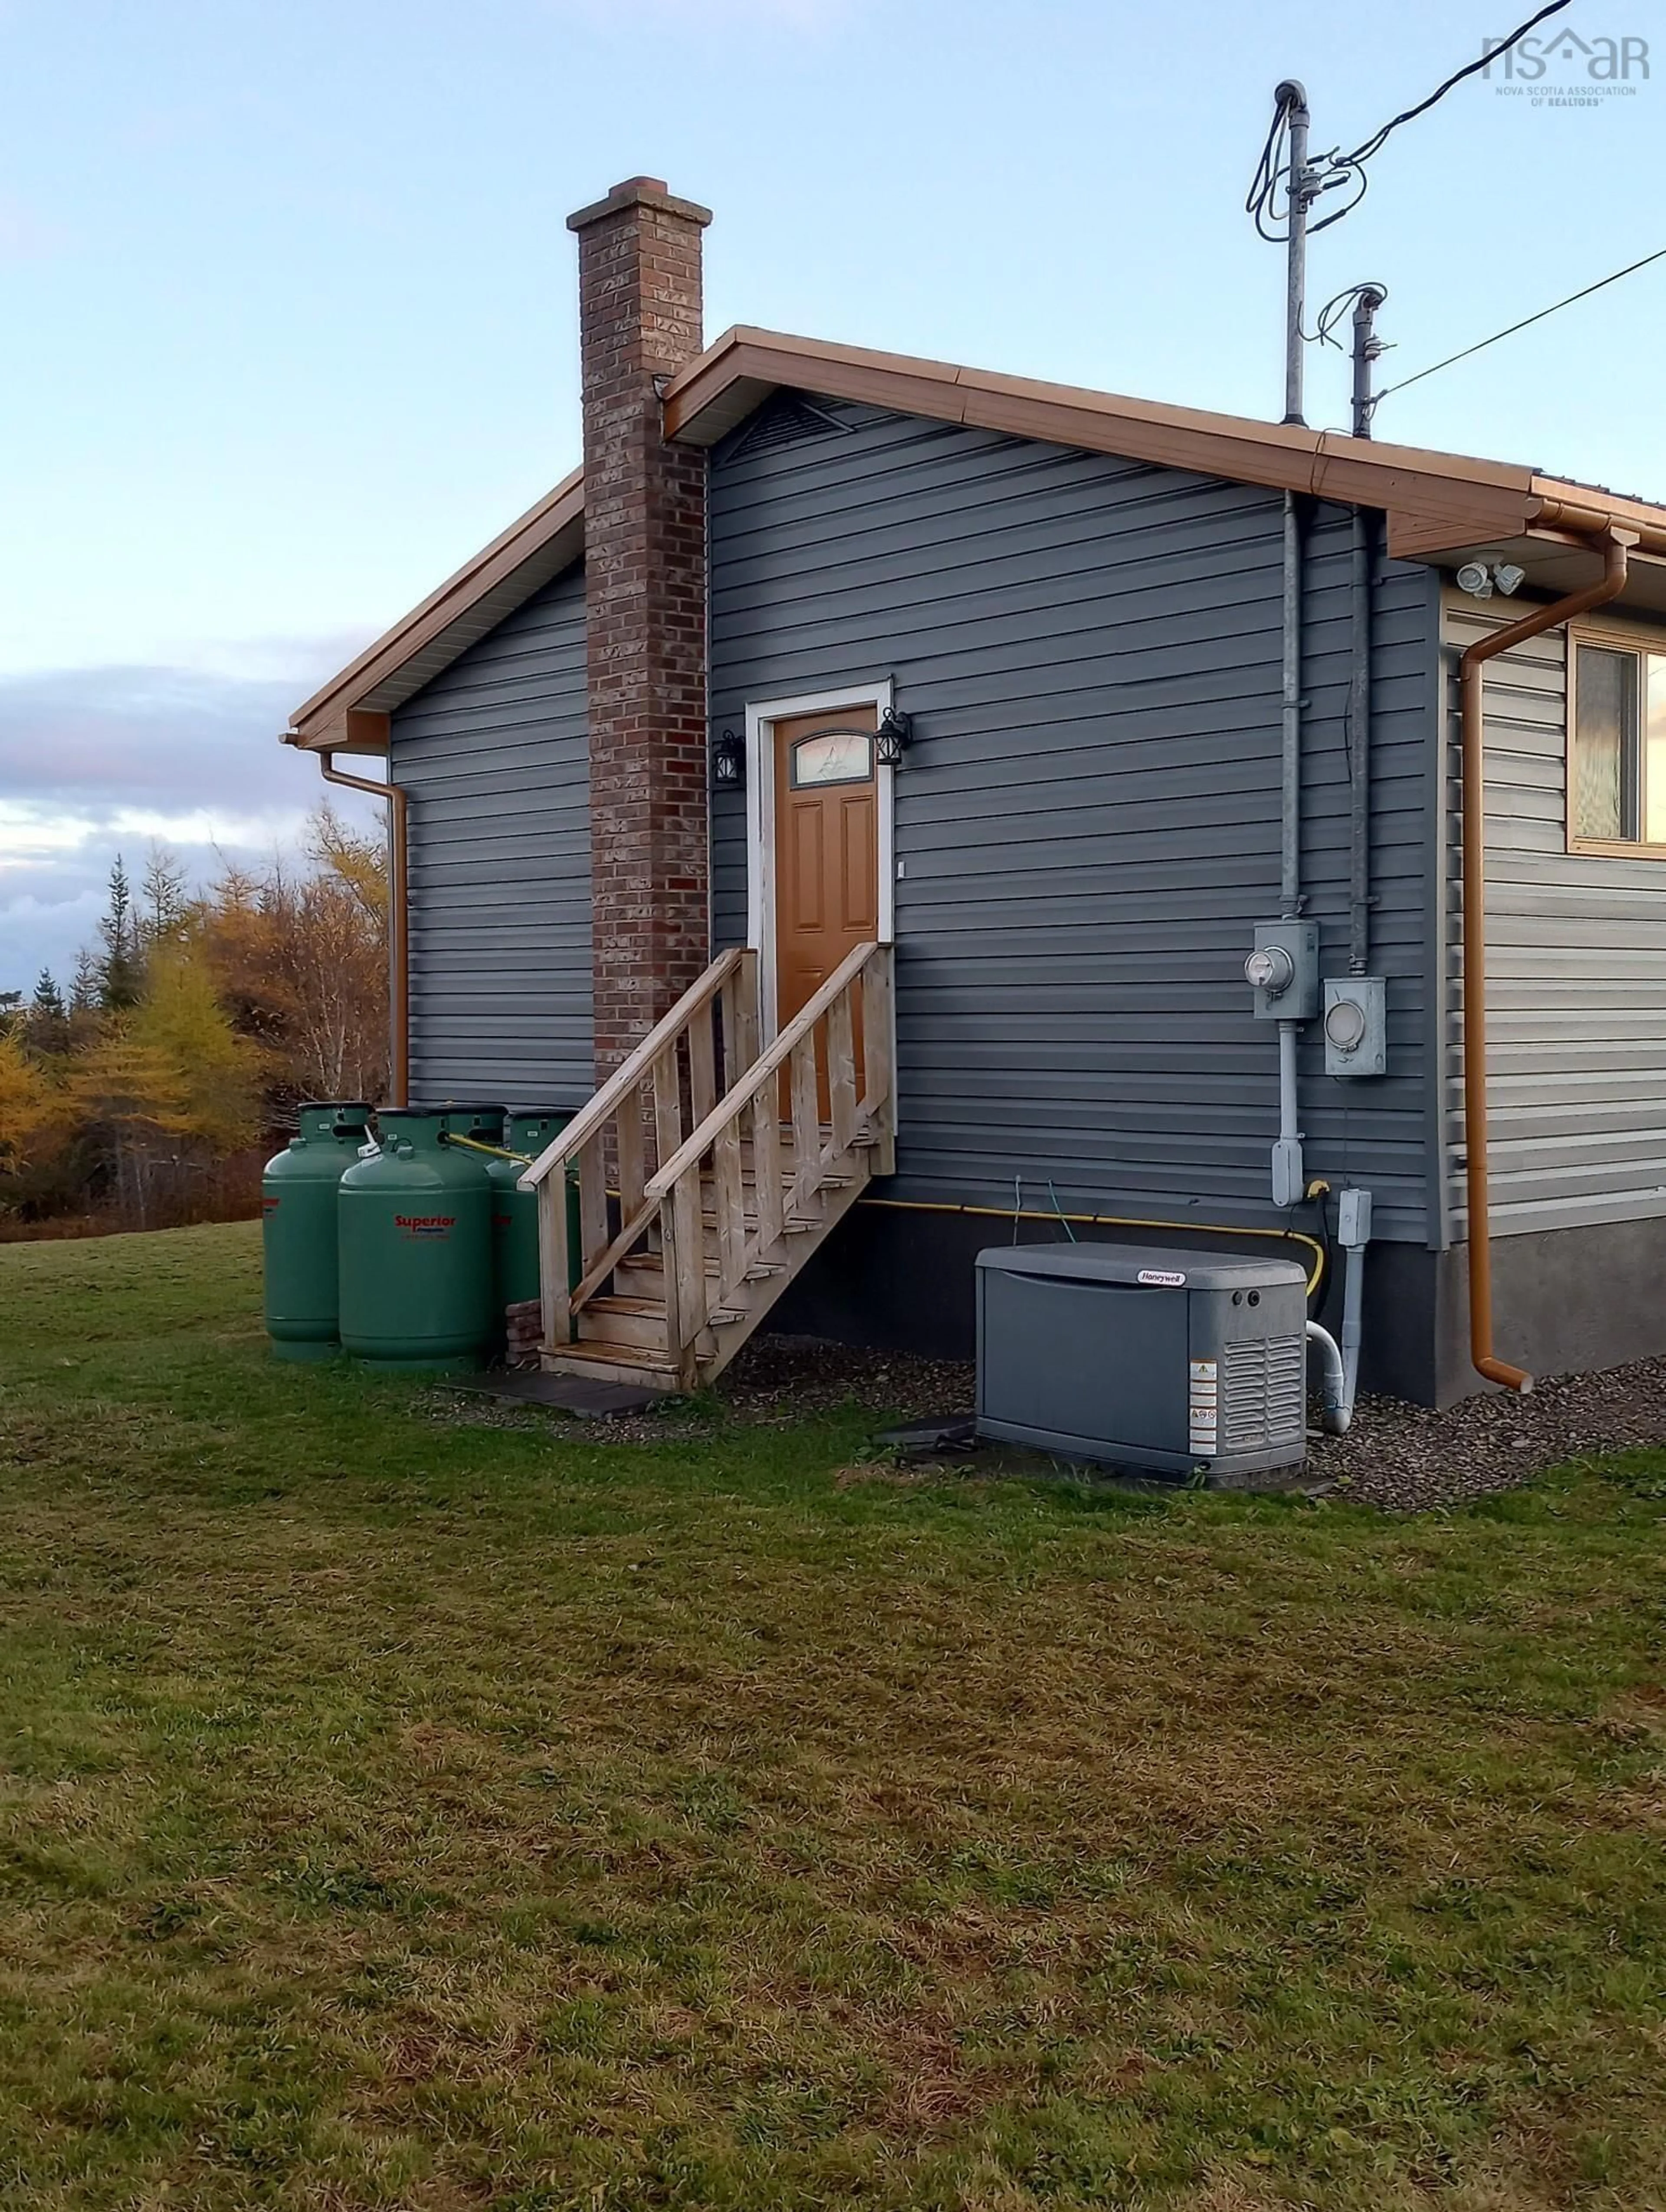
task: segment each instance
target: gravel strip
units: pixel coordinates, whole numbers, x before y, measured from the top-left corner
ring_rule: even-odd
[[[1440,1413],[1387,1399],[1361,1398],[1347,1436],[1313,1438],[1310,1444],[1310,1469],[1335,1486],[1332,1493],[1391,1510],[1414,1511],[1450,1504],[1517,1486],[1538,1474],[1577,1457],[1666,1444],[1666,1359],[1652,1359],[1601,1372],[1544,1379],[1527,1396],[1493,1390]]]
[[[1666,1358],[1596,1373],[1543,1380],[1528,1397],[1493,1391],[1440,1413],[1386,1398],[1362,1397],[1345,1437],[1311,1437],[1301,1486],[1395,1512],[1428,1510],[1517,1486],[1547,1468],[1583,1455],[1666,1444]],[[975,1373],[971,1364],[850,1347],[811,1339],[764,1335],[745,1346],[713,1394],[723,1420],[779,1427],[852,1403],[886,1423],[967,1414],[975,1403]],[[661,1410],[587,1423],[599,1442],[654,1443],[708,1436],[714,1429],[710,1414],[675,1399]],[[519,1426],[553,1417],[519,1407],[448,1398],[435,1410],[440,1419]],[[976,1458],[952,1462],[961,1473],[976,1468]]]
[[[1493,1390],[1440,1413],[1389,1398],[1363,1397],[1346,1437],[1310,1437],[1304,1486],[1329,1485],[1331,1493],[1389,1510],[1421,1511],[1514,1486],[1553,1467],[1580,1455],[1666,1444],[1666,1358],[1602,1372],[1543,1380],[1528,1397]],[[788,1423],[803,1413],[853,1401],[879,1414],[921,1419],[970,1412],[975,1401],[975,1371],[970,1364],[925,1360],[895,1352],[868,1352],[801,1339],[763,1337],[745,1348],[717,1389],[732,1419]]]

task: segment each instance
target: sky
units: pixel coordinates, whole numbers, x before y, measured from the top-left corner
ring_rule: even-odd
[[[544,491],[579,459],[574,246],[564,217],[621,178],[648,173],[706,205],[708,336],[737,321],[1262,417],[1281,411],[1281,256],[1256,237],[1243,204],[1280,76],[1306,83],[1316,149],[1354,145],[1530,12],[1530,0],[1408,0],[1372,10],[1327,0],[0,0],[0,279],[8,299],[0,404],[0,990],[69,967],[94,927],[115,852],[137,872],[158,838],[198,878],[293,840],[320,790],[314,767],[277,744],[290,707]],[[1473,80],[1387,142],[1360,206],[1312,246],[1310,303],[1366,277],[1386,284],[1384,380],[1393,381],[1666,243],[1666,10],[1655,0],[1578,0],[1564,18],[1584,41],[1633,40],[1629,78],[1602,88],[1579,57],[1552,60],[1537,82]],[[1666,422],[1658,405],[1666,261],[1383,403],[1380,436],[1505,459],[1647,495],[1666,495]],[[1310,349],[1310,420],[1346,422],[1347,362]]]

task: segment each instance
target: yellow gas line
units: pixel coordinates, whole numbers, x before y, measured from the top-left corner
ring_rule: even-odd
[[[1265,1229],[1210,1223],[1125,1217],[1037,1209],[986,1206],[945,1201],[910,1201],[873,1197],[859,1201],[865,1206],[896,1210],[944,1213],[1011,1221],[1021,1220],[1231,1236],[1268,1242],[1294,1243],[1304,1246],[1313,1256],[1305,1291],[1310,1299],[1323,1278],[1326,1262],[1325,1246],[1317,1239],[1294,1230]],[[442,1138],[445,1143],[529,1165],[532,1158],[447,1131]]]
[[[976,1206],[951,1202],[911,1201],[873,1197],[858,1201],[863,1205],[890,1209],[964,1215],[1008,1221],[1025,1220],[1154,1230],[1247,1237],[1265,1241],[1293,1242],[1306,1247],[1313,1255],[1306,1293],[1310,1299],[1322,1279],[1326,1263],[1325,1249],[1320,1240],[1294,1230],[1263,1229],[1210,1223],[1118,1217],[1097,1213],[1071,1213],[1038,1209]]]
[[[520,1164],[532,1164],[534,1156],[525,1155],[448,1131],[442,1133],[442,1141],[448,1145],[472,1150],[497,1158],[514,1161]]]

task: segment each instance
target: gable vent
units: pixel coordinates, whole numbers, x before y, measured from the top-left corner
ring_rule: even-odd
[[[769,453],[812,439],[849,434],[848,427],[822,408],[795,392],[777,396],[761,409],[733,451],[735,459]]]

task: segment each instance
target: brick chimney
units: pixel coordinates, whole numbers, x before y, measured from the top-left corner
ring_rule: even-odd
[[[593,924],[594,1048],[598,1082],[605,1079],[702,971],[709,958],[708,882],[705,453],[666,442],[656,380],[671,377],[702,350],[702,234],[710,211],[669,194],[660,179],[630,179],[568,219],[579,241]]]

